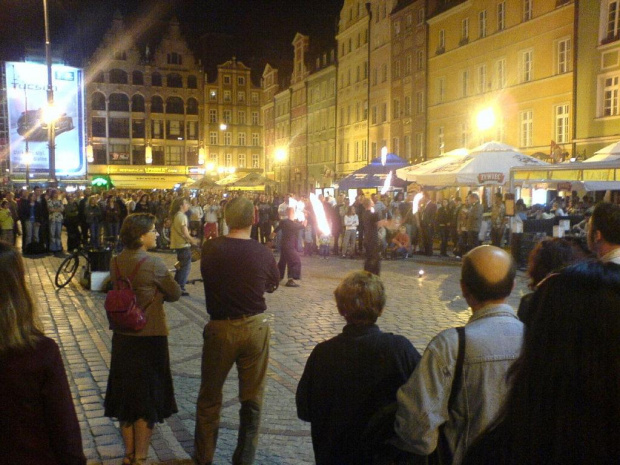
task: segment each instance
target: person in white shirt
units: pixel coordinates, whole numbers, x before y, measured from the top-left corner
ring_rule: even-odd
[[[342,250],[342,257],[345,258],[348,256],[352,259],[355,252],[355,244],[356,234],[359,223],[359,219],[357,215],[353,206],[349,206],[346,214],[344,217],[345,233],[343,241]]]

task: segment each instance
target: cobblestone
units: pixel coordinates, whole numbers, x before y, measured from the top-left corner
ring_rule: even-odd
[[[316,344],[339,333],[344,325],[343,319],[337,314],[332,292],[345,274],[362,267],[361,260],[321,260],[316,257],[302,257],[302,279],[300,288],[282,287],[267,297],[268,309],[266,315],[272,326],[270,361],[259,447],[255,463],[269,465],[297,465],[314,463],[309,425],[297,419],[294,394],[307,358]],[[103,406],[110,359],[111,337],[103,308],[104,294],[83,289],[76,281],[57,291],[52,282],[61,259],[49,257],[25,258],[30,286],[41,308],[41,316],[47,335],[55,339],[61,348],[80,424],[89,465],[119,464],[124,454],[117,422],[103,416]],[[378,323],[383,330],[405,335],[421,353],[432,337],[445,328],[464,324],[469,316],[467,305],[460,295],[459,279],[460,265],[456,259],[417,258],[382,262],[382,276],[387,292],[387,306]],[[195,419],[195,404],[200,382],[200,361],[202,346],[202,329],[207,320],[202,283],[187,286],[191,295],[175,303],[166,303],[166,309],[170,333],[169,339],[171,364],[179,413],[156,427],[149,455],[153,463],[191,464]],[[234,368],[225,384],[221,424],[215,463],[229,464],[236,444],[238,421],[237,376]],[[514,307],[527,290],[525,277],[519,275],[518,284],[509,301]],[[175,260],[173,254],[159,254],[171,268]],[[199,267],[194,263],[190,279],[199,278]],[[420,269],[426,271],[422,278],[417,277]]]

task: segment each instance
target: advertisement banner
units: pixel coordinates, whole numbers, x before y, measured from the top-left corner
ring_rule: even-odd
[[[11,174],[26,173],[26,152],[31,153],[30,173],[34,175],[47,175],[49,168],[48,129],[43,117],[47,107],[47,68],[45,64],[14,62],[5,62],[6,82],[9,123]],[[55,157],[56,173],[58,177],[84,176],[86,172],[85,147],[83,73],[81,69],[60,65],[52,65],[52,81],[54,96],[55,132]]]

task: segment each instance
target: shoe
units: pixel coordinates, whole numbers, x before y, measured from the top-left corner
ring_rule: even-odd
[[[182,291],[181,296],[188,296],[190,295],[189,292],[185,291]]]
[[[289,279],[285,285],[287,287],[299,287],[301,286],[292,279]]]
[[[135,457],[135,453],[131,452],[133,453],[126,454],[123,459],[122,461],[122,465],[131,465],[134,463]]]

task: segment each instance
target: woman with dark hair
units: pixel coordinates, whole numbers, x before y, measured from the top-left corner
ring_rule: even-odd
[[[143,194],[140,198],[139,202],[137,203],[133,212],[136,213],[152,213],[151,208],[150,199],[148,194]]]
[[[113,335],[110,372],[104,406],[106,416],[118,419],[125,448],[125,458],[122,464],[142,464],[146,459],[153,427],[156,422],[162,423],[164,419],[177,412],[170,368],[168,345],[168,331],[163,301],[176,301],[180,298],[181,290],[161,258],[151,255],[146,251],[155,248],[158,234],[154,226],[155,218],[152,214],[137,213],[128,216],[121,227],[120,238],[124,246],[123,251],[111,261],[110,270],[112,283],[120,276],[126,278],[134,274],[131,283],[137,297],[138,305],[146,311],[147,324],[141,331],[125,331],[115,330]]]
[[[511,387],[500,415],[488,430],[480,436],[467,452],[463,465],[491,464],[496,465],[546,465],[617,464],[620,456],[620,430],[618,423],[620,416],[620,266],[611,263],[589,262],[574,265],[540,282],[531,302],[533,319],[526,332],[521,355],[514,365],[509,376]]]
[[[119,234],[119,228],[121,213],[119,208],[113,196],[108,196],[103,211],[103,221],[106,238],[105,237],[105,242],[111,242],[116,244]]]
[[[567,241],[561,238],[548,238],[538,243],[530,253],[528,257],[528,268],[527,273],[530,278],[529,286],[534,291],[536,287],[548,274],[559,270],[576,262],[573,246]],[[524,295],[521,299],[517,314],[519,318],[528,327],[530,320],[530,307],[529,303],[533,295],[533,292]]]
[[[18,251],[8,243],[0,242],[0,329],[0,404],[3,408],[0,423],[0,454],[1,463],[55,465],[65,464],[86,465],[86,460],[82,448],[80,429],[60,352],[57,343],[44,335],[36,306],[26,284],[24,264]]]

